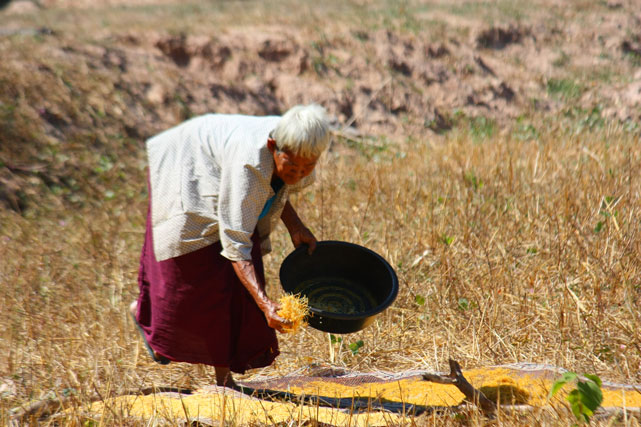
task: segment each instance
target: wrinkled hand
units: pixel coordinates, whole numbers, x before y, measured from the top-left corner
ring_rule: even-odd
[[[294,247],[297,248],[303,244],[308,244],[308,253],[311,255],[316,248],[317,240],[311,231],[305,226],[301,226],[292,232],[290,234]]]
[[[280,308],[279,304],[270,300],[263,305],[265,306],[261,308],[267,320],[268,326],[282,333],[285,332],[285,328],[291,328],[292,322],[289,321],[278,315],[277,312]]]
[[[264,290],[264,285],[258,280],[254,266],[252,261],[242,260],[238,261],[232,261],[232,265],[237,276],[243,285],[251,295],[260,310],[264,313],[269,327],[277,330],[282,333],[285,328],[291,327],[291,322],[278,315],[277,312],[280,308],[279,304],[269,299]]]

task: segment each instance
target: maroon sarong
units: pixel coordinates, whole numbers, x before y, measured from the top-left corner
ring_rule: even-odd
[[[158,262],[154,256],[150,214],[148,212],[145,239],[142,250],[138,280],[140,292],[136,317],[151,347],[158,353],[173,361],[205,364],[230,368],[232,372],[243,373],[248,369],[269,366],[279,353],[275,330],[269,327],[264,315],[237,276],[230,261],[222,256],[220,242],[181,256]],[[260,245],[255,232],[253,239],[252,258],[259,281],[264,289],[265,281]]]

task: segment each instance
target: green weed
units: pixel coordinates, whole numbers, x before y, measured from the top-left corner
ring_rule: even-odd
[[[349,344],[349,349],[351,350],[352,354],[353,355],[354,355],[358,354],[360,349],[364,346],[364,344],[363,340],[359,340]]]
[[[479,141],[489,139],[494,136],[497,130],[496,120],[481,116],[470,118],[468,122],[469,132],[471,136],[474,140]]]
[[[577,99],[583,94],[583,89],[581,85],[572,79],[567,78],[557,79],[553,78],[548,80],[546,86],[548,94],[556,98],[566,101],[572,101]]]
[[[602,383],[600,378],[596,375],[584,374],[586,380],[582,380],[575,372],[565,372],[554,384],[549,394],[550,398],[557,394],[564,385],[571,382],[576,383],[576,387],[568,394],[566,398],[570,405],[572,412],[580,423],[589,423],[590,419],[601,404],[603,400],[603,395],[601,389]]]

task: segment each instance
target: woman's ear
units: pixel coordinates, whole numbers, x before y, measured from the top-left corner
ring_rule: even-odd
[[[269,137],[267,141],[267,147],[273,155],[277,150],[277,147],[276,142],[273,138]]]

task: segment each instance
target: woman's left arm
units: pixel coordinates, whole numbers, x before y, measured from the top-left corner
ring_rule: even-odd
[[[307,244],[309,248],[307,253],[311,254],[315,249],[317,240],[311,231],[303,224],[289,200],[285,204],[281,216],[283,222],[288,230],[292,240],[293,244],[296,248],[303,244]]]

